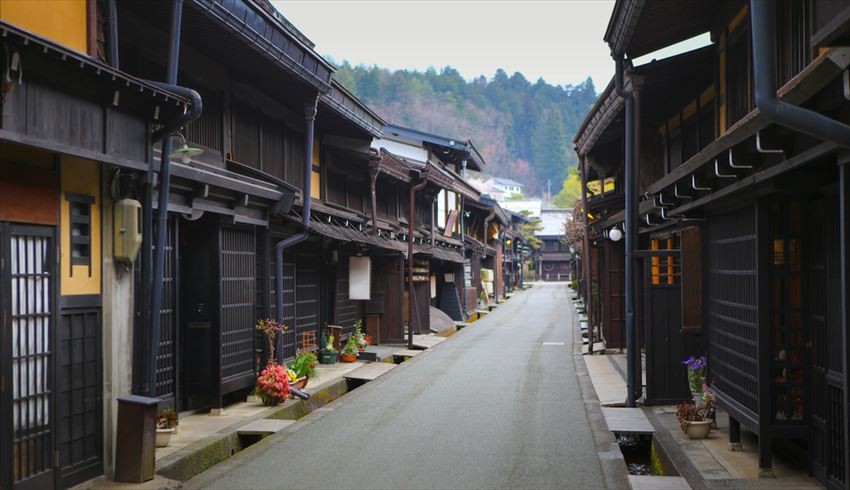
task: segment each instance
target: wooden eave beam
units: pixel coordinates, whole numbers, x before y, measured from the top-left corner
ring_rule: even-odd
[[[687,161],[648,187],[647,192],[651,194],[658,194],[679,181],[688,177],[716,158],[723,152],[753,136],[757,132],[769,126],[772,122],[761,114],[757,107],[737,122],[724,134],[708,145]],[[850,66],[850,47],[835,47],[826,51],[776,92],[782,101],[797,105],[805,102]]]

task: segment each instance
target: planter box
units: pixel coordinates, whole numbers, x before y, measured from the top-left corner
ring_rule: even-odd
[[[319,364],[333,364],[337,362],[338,352],[320,351],[318,356]]]

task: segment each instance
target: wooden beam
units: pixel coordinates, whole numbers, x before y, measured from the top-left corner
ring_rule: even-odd
[[[809,163],[834,151],[839,147],[835,143],[823,142],[807,150],[765,170],[744,178],[717,191],[671,210],[668,214],[673,216],[682,214],[705,205],[716,200],[748,187],[777,176],[782,173],[792,170]]]
[[[735,146],[771,124],[769,120],[757,108],[751,111],[731,127],[726,132],[684,163],[648,187],[647,192],[651,194],[657,194],[666,188],[687,177],[714,159],[718,154]],[[831,48],[816,59],[776,92],[782,101],[797,105],[806,101],[850,65],[850,48]]]

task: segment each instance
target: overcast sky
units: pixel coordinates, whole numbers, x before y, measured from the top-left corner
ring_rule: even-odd
[[[603,38],[614,0],[574,0],[518,1],[498,0],[272,0],[278,10],[316,44],[317,52],[340,63],[346,59],[353,64],[377,65],[385,68],[424,70],[431,66],[439,69],[447,65],[454,67],[468,80],[483,74],[489,79],[499,67],[511,74],[517,70],[533,83],[540,77],[551,84],[577,84],[591,76],[599,93],[613,76],[613,62]]]

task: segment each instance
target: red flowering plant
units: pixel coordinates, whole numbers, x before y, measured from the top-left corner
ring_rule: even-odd
[[[262,372],[257,380],[256,392],[261,399],[264,405],[273,406],[285,400],[290,395],[290,388],[286,368],[278,364],[270,363]]]

